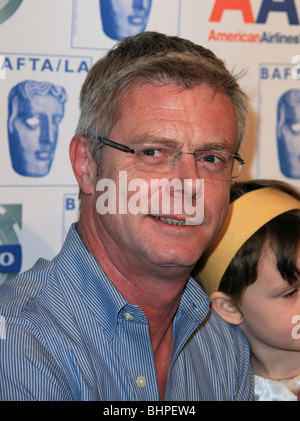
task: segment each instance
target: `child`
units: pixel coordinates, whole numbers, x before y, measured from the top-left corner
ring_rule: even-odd
[[[269,180],[255,180],[232,184],[231,203],[226,221],[219,235],[197,265],[194,275],[205,291],[210,295],[212,307],[228,322],[239,326],[247,338],[251,349],[251,358],[255,376],[255,400],[268,401],[297,400],[300,389],[300,193],[287,184]]]

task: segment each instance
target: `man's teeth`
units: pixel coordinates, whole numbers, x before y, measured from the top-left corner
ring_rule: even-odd
[[[153,216],[157,219],[172,225],[189,225],[189,223],[185,221],[173,219],[172,218],[168,218]]]

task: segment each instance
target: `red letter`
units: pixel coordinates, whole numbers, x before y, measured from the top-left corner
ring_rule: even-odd
[[[251,7],[250,0],[215,0],[215,4],[210,17],[209,21],[216,22],[220,22],[224,9],[237,10],[241,10],[244,18],[244,23],[255,23],[254,19],[253,14]]]

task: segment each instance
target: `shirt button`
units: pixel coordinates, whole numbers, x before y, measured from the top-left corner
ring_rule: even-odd
[[[143,376],[139,376],[136,381],[138,387],[142,388],[143,387],[146,385],[146,378]]]
[[[133,320],[133,316],[129,313],[125,313],[123,314],[125,318],[125,319],[129,321]]]

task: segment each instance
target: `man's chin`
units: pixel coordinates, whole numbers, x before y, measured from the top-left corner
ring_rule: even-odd
[[[153,255],[151,259],[150,259],[153,265],[154,265],[159,269],[157,270],[161,269],[170,272],[177,273],[179,274],[180,272],[185,273],[185,272],[189,273],[194,267],[197,262],[197,257],[191,258],[191,256],[185,258],[181,255],[177,257],[171,257],[166,256],[163,258],[160,256],[156,258]]]

